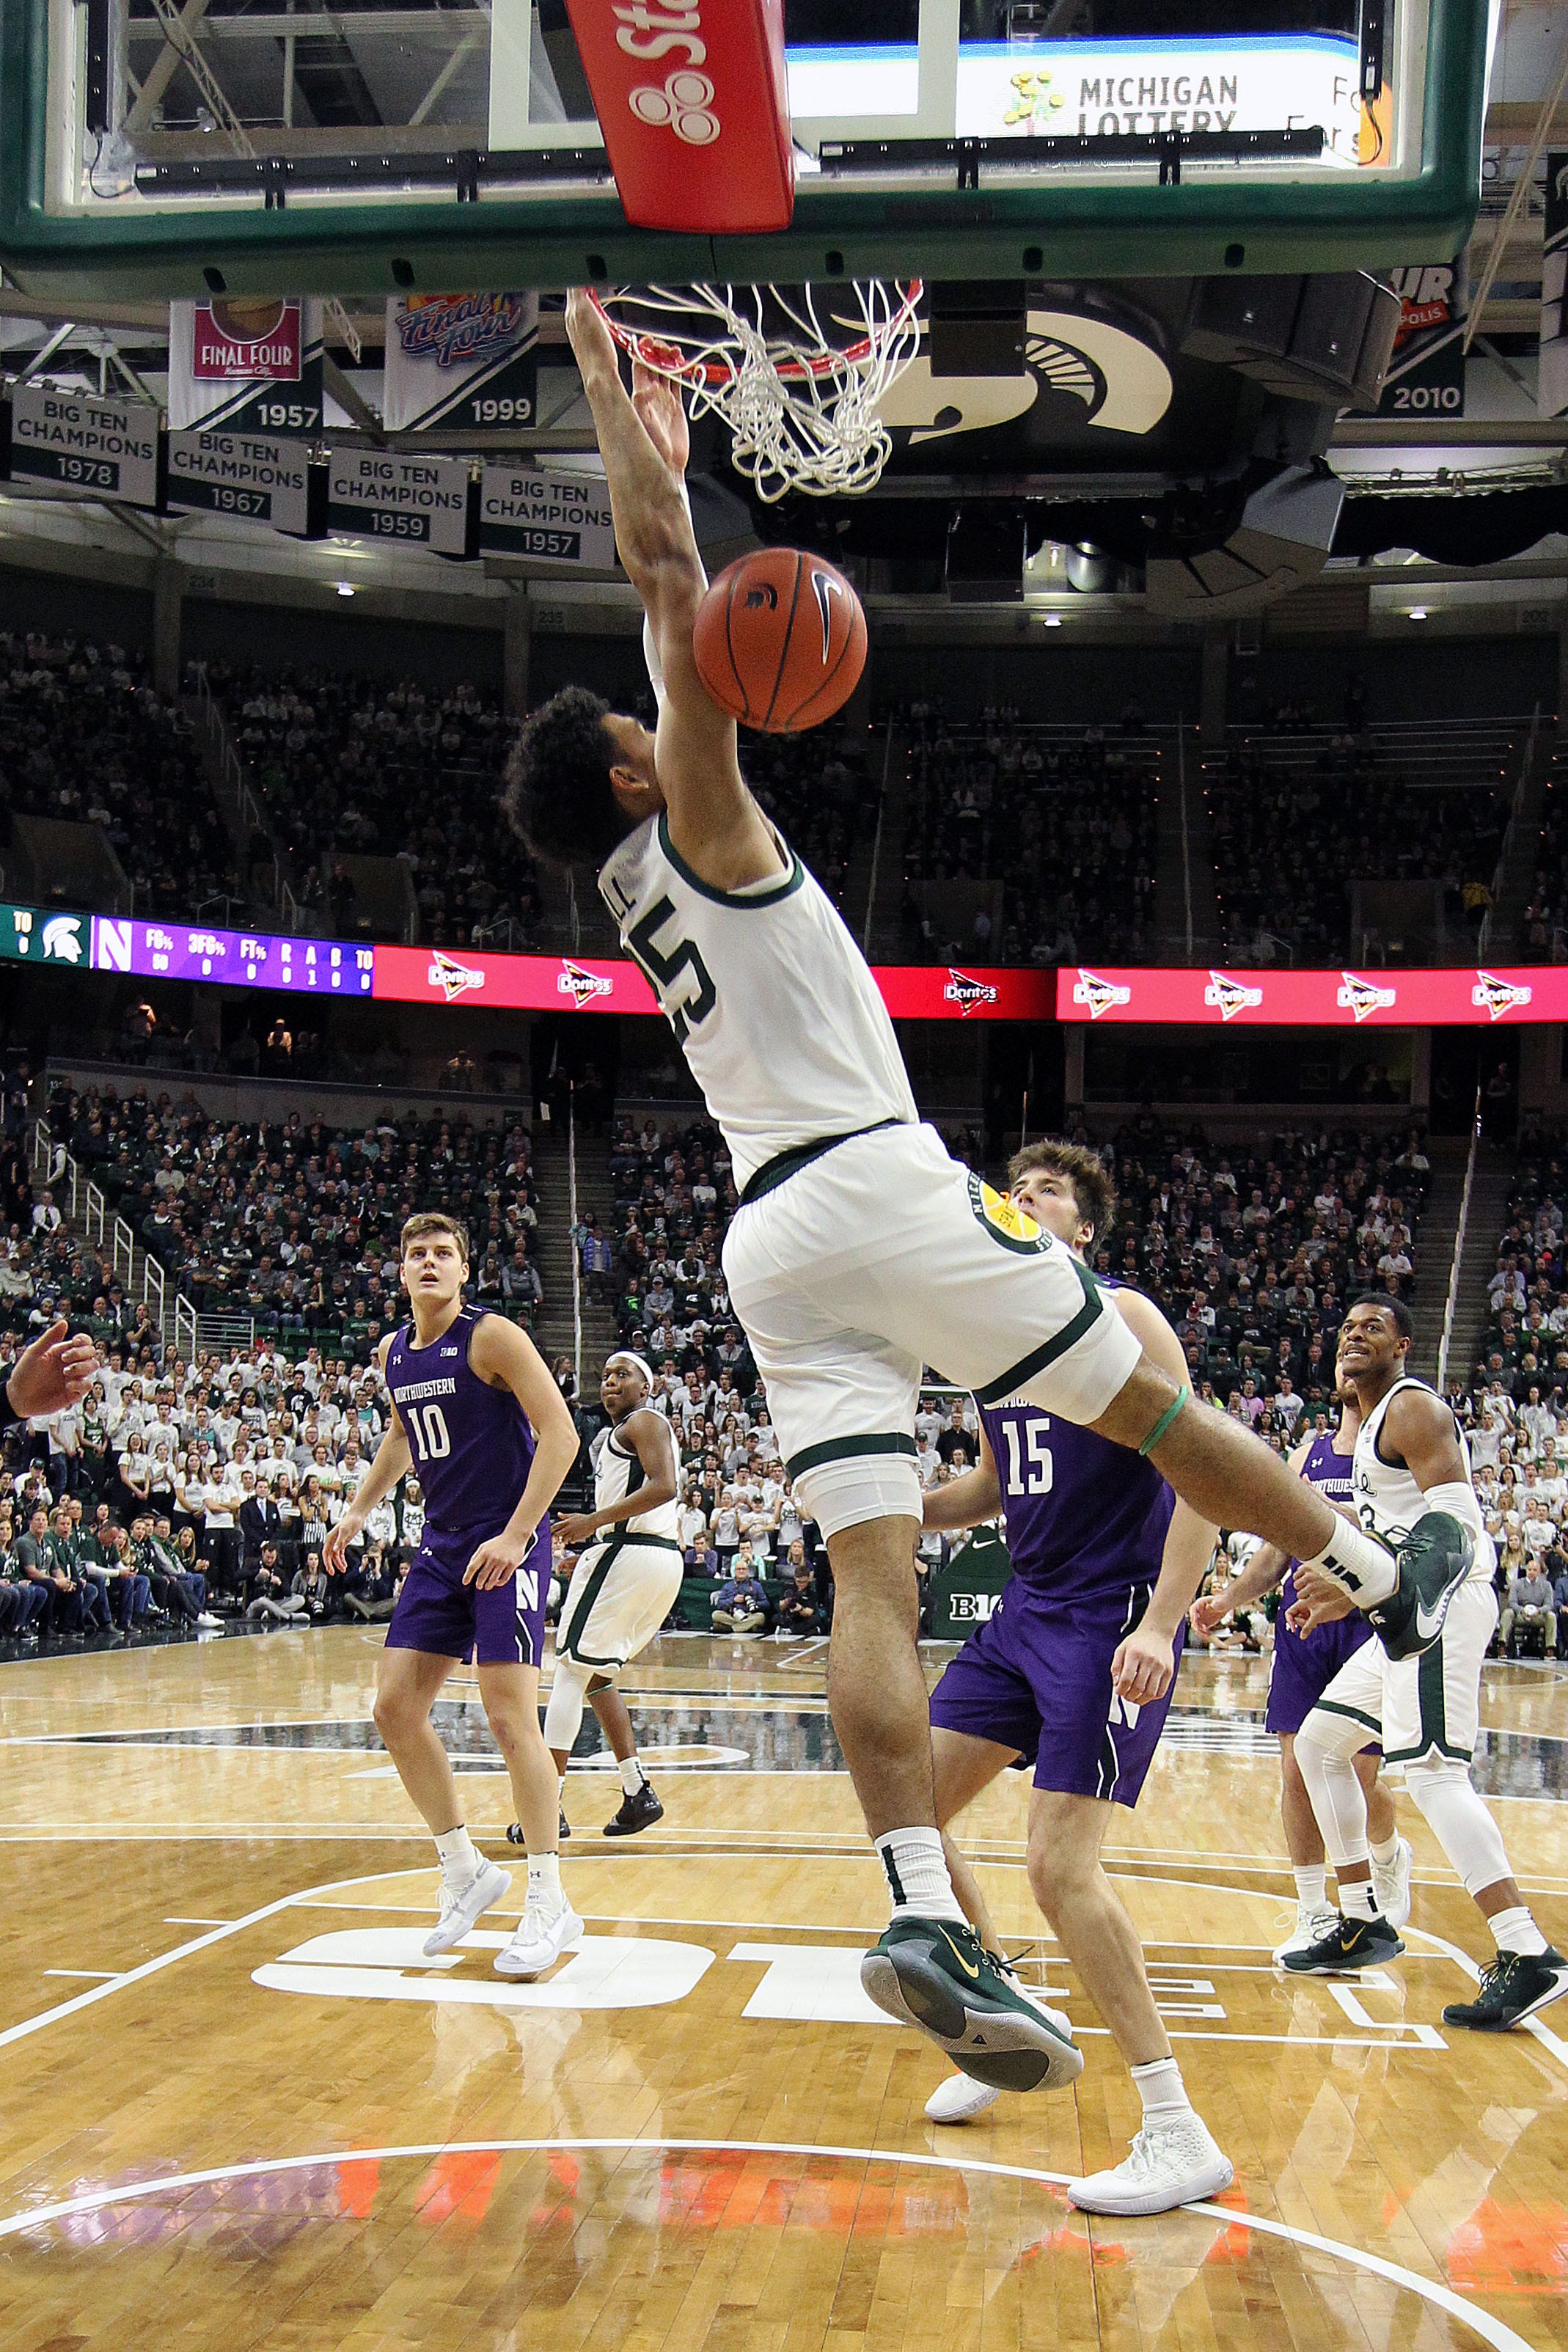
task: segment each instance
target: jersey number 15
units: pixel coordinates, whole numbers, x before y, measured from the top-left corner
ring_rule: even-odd
[[[626,936],[626,945],[654,988],[679,1042],[683,1043],[689,1029],[700,1024],[715,1009],[717,995],[713,981],[698,947],[688,940],[677,940],[668,950],[656,946],[653,935],[678,914],[672,899],[662,895]],[[695,986],[678,1003],[670,1003],[665,993],[683,973],[689,973]]]
[[[1008,1458],[1006,1493],[1014,1496],[1038,1496],[1051,1492],[1054,1472],[1053,1461],[1047,1440],[1049,1424],[1047,1417],[1028,1421],[1023,1433],[1026,1445],[1026,1462],[1017,1425],[1010,1421],[1005,1423],[1003,1432]]]

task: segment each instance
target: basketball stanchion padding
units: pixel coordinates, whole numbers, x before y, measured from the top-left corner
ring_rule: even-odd
[[[694,658],[705,688],[714,701],[744,726],[764,732],[792,734],[821,723],[840,709],[859,682],[867,656],[867,625],[860,602],[849,582],[833,565],[811,552],[776,546],[744,556],[718,575],[699,608],[693,636]]]
[[[710,235],[768,234],[789,228],[794,205],[794,156],[784,60],[783,0],[692,0],[692,5],[664,7],[656,0],[612,8],[603,0],[568,0],[569,16],[624,212],[633,226]]]

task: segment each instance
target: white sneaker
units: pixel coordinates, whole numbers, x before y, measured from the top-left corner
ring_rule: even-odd
[[[438,1925],[424,1942],[423,1951],[426,1958],[434,1958],[454,1948],[474,1927],[484,1912],[504,1896],[510,1885],[510,1874],[481,1857],[480,1867],[465,1886],[453,1890],[443,1878]]]
[[[493,1967],[498,1974],[511,1979],[532,1980],[549,1969],[564,1952],[577,1948],[584,1938],[584,1923],[563,1897],[558,1911],[546,1916],[531,1898],[511,1939],[496,1957]]]
[[[961,2072],[950,2075],[942,2082],[926,2103],[924,2112],[931,2122],[946,2125],[963,2124],[972,2120],[994,2104],[1001,2094],[997,2087],[981,2083]]]
[[[1212,2197],[1232,2185],[1235,2169],[1195,2113],[1188,2113],[1176,2122],[1158,2129],[1146,2128],[1136,2135],[1127,2157],[1119,2167],[1067,2184],[1070,2204],[1086,2211],[1128,2215],[1151,2215]]]
[[[1272,1958],[1277,1964],[1289,1954],[1308,1949],[1334,1929],[1340,1920],[1337,1911],[1331,1906],[1319,1906],[1299,1902],[1296,1925],[1290,1936],[1273,1950]]]
[[[1372,1885],[1379,1907],[1390,1926],[1396,1929],[1402,1928],[1409,1919],[1412,1905],[1411,1877],[1413,1863],[1413,1848],[1405,1839],[1399,1838],[1394,1864],[1386,1870],[1380,1869],[1374,1859],[1372,1864]]]
[[[203,1611],[197,1616],[195,1622],[200,1630],[221,1630],[224,1621],[210,1611]]]

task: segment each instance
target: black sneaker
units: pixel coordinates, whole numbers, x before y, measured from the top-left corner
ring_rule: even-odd
[[[1474,1559],[1474,1540],[1468,1530],[1452,1515],[1440,1511],[1426,1514],[1397,1549],[1399,1582],[1394,1593],[1364,1612],[1391,1660],[1419,1656],[1434,1646],[1440,1637],[1453,1596],[1468,1574]]]
[[[633,1835],[651,1826],[664,1817],[664,1807],[650,1785],[645,1780],[635,1793],[625,1795],[617,1813],[605,1825],[603,1834],[607,1837],[620,1837]]]
[[[1568,1959],[1551,1946],[1541,1956],[1499,1951],[1496,1961],[1482,1970],[1478,1996],[1473,2001],[1450,2003],[1443,2009],[1443,2021],[1451,2026],[1490,2032],[1507,2031],[1568,1991]]]
[[[1289,1972],[1330,1975],[1358,1970],[1400,1956],[1405,1949],[1403,1940],[1382,1915],[1370,1920],[1341,1916],[1332,1929],[1310,1947],[1283,1954],[1279,1964]]]
[[[896,1918],[861,1962],[860,1976],[866,1994],[886,2013],[927,2033],[973,2078],[995,2087],[1018,2092],[1063,2086],[1080,2074],[1085,2061],[1069,2036],[985,1950],[968,1925],[921,1916]]]
[[[521,1849],[526,1846],[526,1841],[520,1822],[514,1821],[507,1829],[506,1835],[508,1843]],[[563,1809],[559,1817],[558,1837],[563,1843],[570,1838],[572,1832]]]

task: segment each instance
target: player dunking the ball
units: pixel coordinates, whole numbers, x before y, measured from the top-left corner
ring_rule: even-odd
[[[990,1403],[1017,1396],[1145,1454],[1203,1518],[1245,1524],[1336,1578],[1396,1648],[1429,1640],[1471,1556],[1470,1539],[1450,1517],[1429,1513],[1396,1559],[1300,1486],[1251,1433],[1207,1410],[1152,1359],[1072,1253],[952,1160],[917,1111],[891,1023],[868,966],[829,899],[766,818],[740,773],[735,724],[705,694],[693,656],[693,626],[707,585],[684,490],[688,427],[677,388],[638,365],[627,397],[609,326],[585,292],[571,292],[565,317],[605,462],[619,555],[646,610],[644,639],[658,706],[657,734],[581,688],[567,688],[530,717],[512,756],[507,799],[517,829],[539,856],[595,875],[626,948],[647,974],[728,1145],[742,1203],[723,1244],[727,1286],[758,1367],[795,1495],[824,1530],[837,1589],[828,1679],[831,1713],[893,1900],[890,1927],[862,1962],[863,1983],[879,2007],[928,2032],[969,2072],[1016,2089],[1074,2077],[1082,2060],[1062,2031],[982,1948],[954,1895],[936,1822],[927,1694],[917,1651],[914,1547],[921,1508],[912,1424],[925,1361]]]
[[[449,1760],[430,1720],[431,1706],[454,1664],[474,1656],[485,1714],[506,1761],[529,1849],[527,1901],[519,1928],[494,1962],[499,1974],[531,1979],[581,1940],[584,1929],[561,1888],[557,1843],[557,1780],[538,1718],[538,1688],[552,1553],[548,1508],[578,1453],[578,1433],[558,1387],[528,1336],[501,1317],[464,1306],[469,1256],[464,1227],[441,1213],[414,1215],[403,1227],[401,1276],[409,1295],[412,1319],[384,1342],[378,1358],[394,1409],[377,1454],[324,1547],[328,1572],[339,1571],[371,1508],[416,1464],[426,1507],[424,1533],[394,1612],[378,1670],[374,1719],[402,1780],[434,1836],[441,1869],[439,1922],[423,1947],[427,1958],[450,1950],[510,1889],[510,1874],[479,1853],[468,1836]]]

